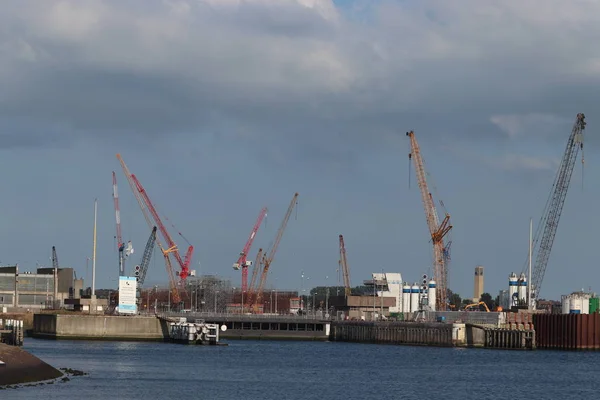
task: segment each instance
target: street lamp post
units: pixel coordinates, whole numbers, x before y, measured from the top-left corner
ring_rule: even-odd
[[[219,292],[220,291],[215,291],[214,300],[214,311],[216,315],[217,312],[217,295]]]

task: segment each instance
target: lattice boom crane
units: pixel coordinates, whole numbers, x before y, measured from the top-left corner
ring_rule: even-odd
[[[583,133],[586,127],[585,116],[583,113],[578,113],[570,135],[568,139],[566,148],[560,165],[549,197],[540,222],[538,226],[534,241],[537,253],[530,283],[532,288],[529,298],[530,305],[534,306],[536,298],[538,298],[554,240],[565,201],[577,156],[580,149],[583,151]],[[541,232],[541,240],[538,238]],[[541,231],[543,226],[543,234]]]
[[[418,184],[421,194],[428,227],[430,232],[433,248],[434,263],[433,267],[435,279],[437,283],[438,293],[436,300],[436,310],[443,311],[447,310],[448,296],[447,288],[448,266],[448,249],[444,242],[444,238],[452,228],[450,224],[450,215],[446,213],[445,217],[440,224],[439,219],[433,198],[427,184],[425,168],[424,163],[419,146],[413,130],[405,134],[410,138],[411,147],[411,151],[408,158],[413,160],[415,167]]]
[[[143,215],[150,229],[153,229],[155,225],[152,220],[153,216],[149,215],[149,211],[144,199],[138,189],[132,173],[130,171],[120,154],[115,155],[120,163],[127,180],[134,195],[139,205]],[[159,239],[158,235],[156,235],[155,240],[164,257],[166,270],[169,278],[170,287],[173,303],[178,304],[181,300],[181,295],[176,280],[169,254],[177,248],[170,248],[165,250],[165,248]],[[185,293],[185,287],[181,287],[181,291]]]
[[[149,198],[146,191],[134,174],[132,174],[132,178],[147,207],[154,219],[158,228],[169,247],[167,252],[172,253],[180,266],[181,270],[178,274],[181,280],[185,280],[189,273],[189,266],[194,249],[192,245],[189,246],[184,260],[179,253],[177,246],[163,223],[155,207]]]
[[[242,269],[242,291],[248,291],[248,267],[247,256],[249,252],[257,233],[262,222],[268,211],[265,206],[260,212],[258,217],[255,223],[248,239],[236,263],[233,264],[233,268],[237,270]]]
[[[339,234],[339,248],[340,256],[339,263],[342,269],[344,283],[345,289],[345,296],[347,297],[351,295],[351,290],[350,275],[349,268],[347,262],[346,252],[344,240],[343,235]]]
[[[279,245],[290,217],[293,211],[294,207],[297,203],[298,193],[295,193],[290,203],[287,211],[281,224],[279,228],[273,245],[270,250],[269,255],[263,258],[263,265],[264,265],[259,285],[257,290],[257,294],[255,302],[255,307],[259,305],[262,300],[262,296],[268,273],[270,266],[273,261]]]

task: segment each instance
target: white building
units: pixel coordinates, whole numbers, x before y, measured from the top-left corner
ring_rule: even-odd
[[[396,298],[396,306],[389,309],[390,313],[399,313],[403,311],[402,286],[402,278],[400,273],[372,273],[372,278],[375,283],[376,281],[377,289],[377,296],[384,297],[392,297]]]

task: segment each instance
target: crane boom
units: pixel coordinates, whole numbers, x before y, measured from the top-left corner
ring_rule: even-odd
[[[529,297],[529,301],[532,306],[535,304],[535,300],[539,295],[553,244],[572,175],[579,150],[583,148],[583,134],[586,125],[584,113],[578,113],[570,135],[567,141],[567,145],[550,194],[535,236],[535,247],[539,244],[531,279],[532,292]],[[539,241],[538,239],[543,226],[543,232]]]
[[[117,154],[117,158],[122,168],[130,188],[142,211],[148,227],[152,229],[155,225],[152,221],[152,217],[148,214],[148,210],[141,195],[137,189],[133,176],[120,154]],[[156,238],[156,243],[160,249],[165,260],[165,266],[169,279],[171,294],[174,303],[178,303],[181,301],[181,297],[173,271],[173,268],[169,254],[173,249],[165,249],[157,235]],[[185,294],[185,287],[181,289]]]
[[[153,229],[154,225],[152,221],[152,217],[149,215],[147,207],[143,198],[138,190],[132,174],[119,153],[116,156],[120,163],[125,176],[136,199],[139,205],[143,215],[150,229]],[[174,303],[178,303],[182,300],[178,289],[169,255],[172,249],[165,249],[157,235],[155,240],[164,257],[166,270],[169,277],[170,289]]]
[[[253,304],[252,299],[256,288],[255,286],[258,275],[258,271],[262,269],[263,254],[263,250],[264,249],[260,248],[257,253],[255,261],[254,261],[252,274],[251,281],[247,289],[246,303],[250,305]]]
[[[124,258],[125,245],[122,238],[122,233],[119,202],[117,181],[116,174],[113,170],[112,174],[113,182],[113,197],[115,213],[116,227],[116,234],[117,246],[119,262],[119,276],[124,276],[125,266],[125,256]]]
[[[273,261],[286,227],[295,205],[297,204],[298,193],[295,193],[290,203],[286,213],[278,230],[277,235],[268,256],[263,257],[263,263],[264,265],[259,284],[256,297],[255,306],[259,305],[262,299],[263,292],[267,277],[270,266]]]
[[[117,249],[121,249],[124,245],[122,237],[119,201],[116,174],[113,170],[112,174],[113,182],[113,197],[115,212],[116,225],[116,229]]]
[[[247,256],[262,222],[268,211],[265,206],[260,212],[258,217],[255,223],[248,239],[236,263],[233,264],[233,268],[237,270],[242,269],[242,291],[248,291],[248,271]]]
[[[146,244],[140,265],[139,266],[138,287],[144,286],[143,285],[148,268],[152,255],[154,248],[156,240],[157,228],[158,227],[154,226]]]
[[[150,216],[147,211],[146,206],[143,199],[138,191],[134,181],[132,178],[132,174],[125,163],[120,154],[117,154],[116,156],[120,163],[124,173],[132,191],[139,205],[144,217],[145,218],[150,229],[152,229],[154,225]],[[157,237],[157,243],[161,243],[160,242]]]
[[[58,257],[57,254],[55,246],[52,246],[52,266],[54,269],[58,269],[59,267]]]
[[[179,265],[181,270],[178,274],[183,281],[188,277],[189,265],[193,251],[193,246],[190,245],[184,260],[179,253],[177,246],[170,235],[162,221],[155,207],[151,201],[146,191],[134,174],[131,174],[132,178],[138,191],[142,197],[146,206],[150,212],[169,248],[167,251],[173,254]]]
[[[349,268],[347,262],[345,245],[343,235],[339,234],[339,239],[340,264],[342,269],[345,289],[345,296],[347,297],[351,295],[351,291],[350,276]]]
[[[415,167],[418,184],[420,190],[428,227],[431,237],[433,248],[434,263],[433,268],[439,294],[436,298],[436,309],[444,312],[447,308],[448,295],[447,290],[448,265],[449,257],[447,257],[448,249],[444,242],[444,238],[452,228],[450,221],[450,216],[446,213],[445,217],[440,224],[439,219],[433,199],[427,183],[424,163],[419,146],[413,130],[405,134],[410,138],[411,146],[411,151],[408,158],[413,160]]]

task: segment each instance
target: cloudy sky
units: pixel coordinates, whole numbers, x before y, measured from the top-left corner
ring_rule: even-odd
[[[23,271],[49,262],[52,245],[57,247],[61,265],[75,267],[79,276],[86,276],[86,258],[92,255],[93,200],[99,198],[97,287],[116,287],[117,264],[111,171],[119,173],[123,232],[137,250],[128,266],[139,262],[149,231],[114,155],[119,152],[145,187],[182,248],[187,246],[179,231],[197,248],[192,265],[201,272],[226,276],[239,286],[240,274],[231,268],[262,206],[270,207],[267,222],[261,229],[252,252],[271,243],[294,192],[301,195],[272,267],[269,282],[286,289],[300,288],[302,270],[309,279],[304,286],[337,283],[338,234],[344,234],[353,284],[359,284],[374,271],[400,272],[411,282],[431,268],[431,245],[415,177],[408,163],[409,143],[405,133],[414,130],[423,150],[434,198],[444,202],[454,225],[449,287],[465,296],[472,296],[474,266],[486,266],[486,292],[506,288],[509,272],[521,270],[526,259],[529,217],[539,220],[576,114],[584,111],[588,120],[585,173],[578,162],[544,282],[542,297],[555,297],[583,287],[600,290],[596,251],[599,141],[596,136],[595,110],[600,102],[600,3],[595,1],[519,0],[486,1],[404,0],[206,0],[50,1],[6,0],[0,20],[0,144],[4,174],[0,264],[19,263]],[[163,259],[156,253],[146,282],[166,282]]]

